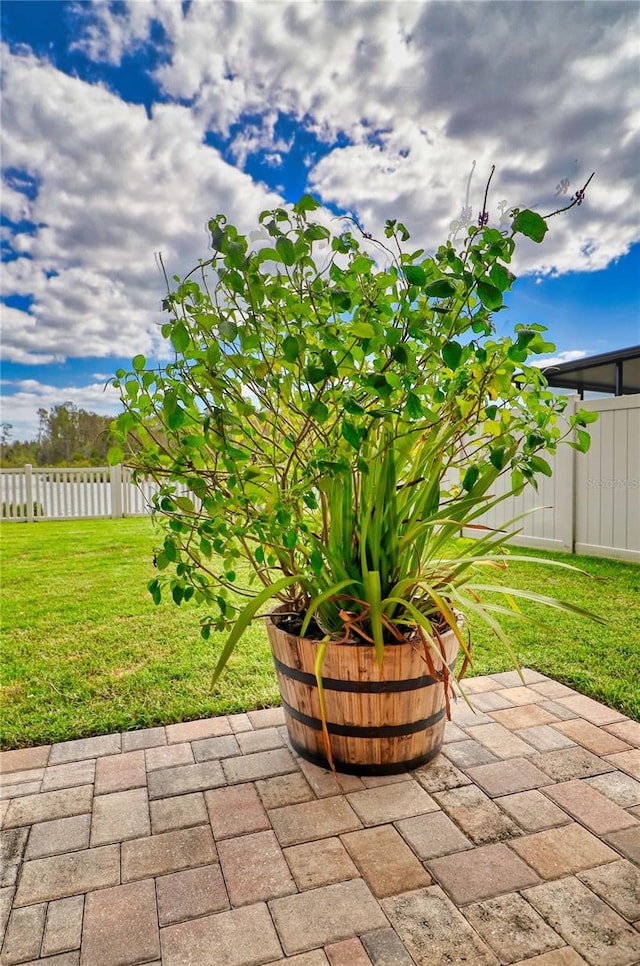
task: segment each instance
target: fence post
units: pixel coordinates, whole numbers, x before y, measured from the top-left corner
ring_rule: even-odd
[[[575,544],[575,528],[576,480],[575,463],[576,451],[566,443],[575,439],[573,431],[567,441],[558,448],[554,470],[555,484],[554,536],[561,541],[563,550],[573,553]],[[575,414],[578,396],[569,396],[564,416],[568,423],[570,417]]]
[[[26,522],[34,522],[34,508],[33,489],[32,466],[31,464],[25,464],[25,489],[26,511]]]
[[[110,482],[111,484],[111,518],[120,518],[123,516],[122,503],[122,468],[120,464],[111,466]]]

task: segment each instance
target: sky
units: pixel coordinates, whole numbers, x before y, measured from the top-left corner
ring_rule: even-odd
[[[525,241],[514,264],[518,279],[496,324],[502,333],[519,323],[546,325],[557,350],[548,361],[573,359],[640,343],[640,131],[639,6],[636,2],[551,0],[441,0],[437,2],[334,0],[223,0],[100,2],[2,0],[2,31],[2,421],[13,424],[13,439],[35,438],[38,410],[68,401],[103,415],[118,411],[117,392],[104,384],[138,352],[160,362],[168,354],[159,333],[164,285],[156,257],[160,252],[171,275],[183,275],[208,253],[207,221],[221,211],[243,231],[254,229],[260,212],[312,192],[333,216],[351,212],[369,233],[380,234],[388,217],[405,222],[417,246],[433,250],[459,229],[465,207],[477,221],[490,168],[496,166],[489,203],[490,223],[498,225],[511,206],[533,207],[544,215],[567,203],[595,170],[583,204],[553,219],[542,247]]]

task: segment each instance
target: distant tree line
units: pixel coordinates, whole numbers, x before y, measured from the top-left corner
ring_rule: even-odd
[[[110,439],[109,428],[113,417],[89,412],[69,402],[38,410],[39,423],[37,439],[28,441],[12,440],[13,426],[5,421],[0,425],[0,461],[4,467],[19,467],[28,463],[37,466],[93,466],[106,465]]]

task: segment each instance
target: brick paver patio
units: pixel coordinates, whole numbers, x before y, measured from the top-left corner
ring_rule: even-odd
[[[2,871],[0,906],[1,965],[46,963],[50,966],[254,966],[267,963],[294,966],[489,966],[636,966],[640,961],[640,724],[537,673],[524,671],[526,685],[512,672],[470,679],[467,686],[476,714],[460,699],[455,706],[441,757],[409,774],[384,778],[342,776],[339,788],[331,774],[298,758],[289,748],[280,708],[3,753],[0,803]]]

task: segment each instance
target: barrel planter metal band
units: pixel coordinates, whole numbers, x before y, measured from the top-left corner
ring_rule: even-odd
[[[416,641],[386,645],[382,668],[377,665],[374,647],[363,644],[334,644],[327,648],[322,674],[328,731],[334,763],[338,771],[363,774],[392,774],[416,767],[432,759],[440,751],[446,718],[444,683],[431,674],[422,648]],[[324,745],[319,695],[314,669],[319,642],[289,634],[268,617],[267,625],[287,726],[292,744],[298,753],[317,764],[327,765]],[[440,638],[448,668],[454,671],[458,648],[456,635],[449,631]],[[442,669],[443,659],[433,648],[430,652],[436,674]]]

